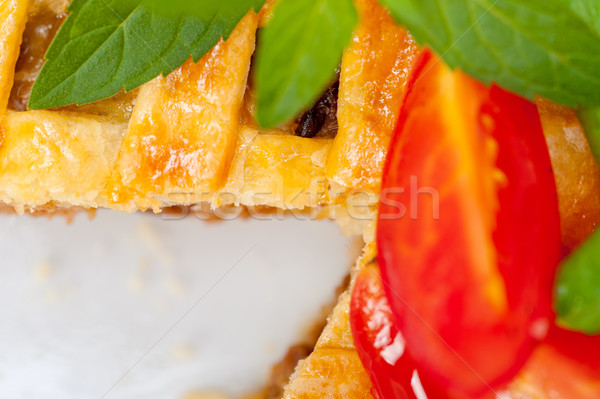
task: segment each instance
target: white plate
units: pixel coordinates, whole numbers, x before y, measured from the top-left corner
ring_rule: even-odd
[[[192,217],[175,221],[148,214],[126,215],[103,211],[93,221],[80,214],[70,226],[62,216],[52,219],[10,216],[0,216],[0,398],[14,399],[127,399],[142,398],[179,399],[190,391],[218,390],[234,395],[246,393],[263,385],[270,369],[321,315],[321,307],[334,299],[334,291],[347,273],[354,258],[335,224],[328,221],[310,221],[290,219],[265,221],[247,220],[207,223]]]

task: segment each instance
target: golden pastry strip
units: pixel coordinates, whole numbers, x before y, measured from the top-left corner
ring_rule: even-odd
[[[537,103],[544,132],[550,153],[557,187],[563,243],[570,251],[584,241],[596,228],[600,222],[600,172],[592,153],[584,131],[573,109],[555,104],[547,100],[539,99]]]
[[[327,165],[327,175],[330,180],[343,188],[354,187],[371,188],[378,191],[387,149],[397,121],[401,106],[407,80],[418,49],[412,37],[402,28],[395,24],[388,12],[380,6],[377,0],[355,0],[361,21],[355,32],[351,45],[344,53],[342,61],[338,105],[338,121],[339,129]]]
[[[264,205],[281,208],[302,209],[306,207],[315,207],[329,203],[328,183],[325,174],[325,164],[331,145],[331,139],[309,139],[286,135],[264,135],[255,130],[247,128],[241,132],[241,141],[225,187],[219,199],[219,205],[230,204],[251,206],[256,205]]]
[[[215,193],[222,187],[231,163],[239,133],[239,116],[254,48],[258,17],[251,11],[240,23],[226,42],[221,41],[195,65],[191,60],[183,66],[165,78],[160,77],[145,85],[139,94],[127,134],[124,140],[118,163],[119,178],[116,183],[115,197],[119,203],[126,201],[129,195],[138,208],[160,208],[163,202],[159,198],[185,193]]]
[[[265,4],[264,5],[259,14],[259,28],[262,28],[266,26],[272,17],[273,15],[274,10],[277,4],[278,0],[266,0]]]
[[[9,111],[4,122],[5,138],[0,148],[0,201],[12,206],[20,213],[40,207],[45,208],[50,203],[59,208],[77,206],[88,208],[106,206],[106,186],[115,161],[126,125],[121,123],[103,122],[86,117],[50,111],[39,111],[17,112]]]

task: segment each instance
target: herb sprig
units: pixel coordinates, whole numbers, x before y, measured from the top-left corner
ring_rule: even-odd
[[[288,121],[316,101],[333,79],[344,49],[351,40],[352,33],[358,19],[352,0],[282,0],[278,6],[271,22],[260,36],[256,67],[257,95],[257,119],[260,125],[267,127],[275,126]]]
[[[168,5],[159,0],[74,0],[68,10],[70,14],[53,41],[46,55],[46,61],[33,87],[28,106],[32,109],[52,108],[73,104],[81,105],[104,99],[116,94],[123,89],[132,90],[162,74],[166,75],[178,68],[191,56],[196,61],[209,51],[222,37],[226,39],[244,15],[252,8],[258,12],[266,0],[229,0],[225,1],[197,0],[190,2],[183,0],[170,1]]]

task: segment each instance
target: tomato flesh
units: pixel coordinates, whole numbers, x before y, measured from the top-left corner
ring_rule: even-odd
[[[434,386],[423,380],[419,374],[415,364],[406,351],[406,343],[395,322],[393,314],[386,296],[378,267],[373,264],[360,271],[353,288],[350,311],[350,323],[355,344],[362,362],[368,372],[374,387],[373,396],[378,399],[419,399],[415,391],[425,392],[431,398],[441,399],[446,396]]]
[[[397,324],[406,341],[409,354],[422,374],[453,395],[475,397],[509,381],[521,368],[537,343],[544,338],[550,322],[552,282],[561,255],[558,204],[553,174],[536,107],[530,102],[494,86],[489,88],[458,71],[452,71],[429,51],[424,51],[417,65],[390,150],[384,175],[377,236],[381,271],[388,299]]]
[[[565,331],[553,325],[546,341],[537,347],[519,375],[508,387],[504,392],[510,398],[533,397],[537,398],[576,399],[595,399],[600,398],[600,336],[592,337],[577,333]]]

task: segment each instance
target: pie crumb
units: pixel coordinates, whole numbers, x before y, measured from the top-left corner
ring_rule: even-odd
[[[178,360],[183,361],[191,359],[194,355],[195,351],[193,347],[191,345],[187,344],[179,344],[174,347],[173,352],[173,356]]]
[[[54,270],[54,265],[48,260],[44,260],[37,263],[34,270],[34,274],[36,282],[42,284],[47,282],[52,274]]]

